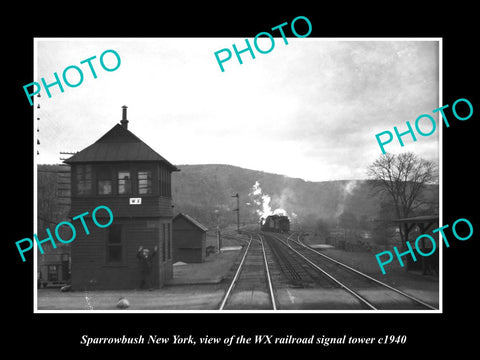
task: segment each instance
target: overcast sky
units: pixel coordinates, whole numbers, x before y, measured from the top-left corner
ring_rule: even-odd
[[[245,47],[245,38],[69,39],[39,39],[36,43],[36,82],[44,77],[47,83],[54,82],[54,71],[61,78],[64,68],[70,65],[80,66],[84,74],[83,84],[75,88],[64,86],[64,94],[56,86],[51,88],[52,97],[48,98],[43,89],[40,98],[35,97],[34,131],[40,141],[37,164],[60,163],[60,151],[79,151],[97,140],[121,120],[122,105],[128,105],[129,129],[136,135],[173,164],[228,164],[315,181],[366,178],[366,169],[381,153],[374,134],[397,127],[406,130],[407,119],[413,125],[417,117],[439,107],[439,45],[436,39],[418,41],[389,39],[385,41],[308,38],[288,38],[288,46],[279,38],[275,38],[275,48],[268,54],[260,54],[254,49],[256,58],[252,59],[248,52],[242,54],[243,66],[234,58],[224,63],[225,72],[221,72],[214,55],[215,51],[235,45],[240,49]],[[412,151],[426,159],[438,161],[439,126],[430,137],[417,136],[417,142],[406,139],[403,149],[397,142],[385,146],[389,152]],[[121,56],[121,65],[116,71],[108,72],[101,69],[99,56],[107,49],[114,49]],[[80,65],[80,61],[97,55],[92,62],[98,77],[94,80],[87,64]],[[110,53],[106,59],[115,65],[115,58]],[[270,43],[260,43],[261,49],[267,49]],[[68,75],[74,83],[74,70]]]

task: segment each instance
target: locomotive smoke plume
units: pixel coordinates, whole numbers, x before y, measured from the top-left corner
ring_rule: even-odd
[[[271,197],[267,194],[263,194],[260,184],[257,180],[252,188],[252,189],[249,195],[252,199],[252,202],[259,206],[259,209],[256,210],[256,212],[259,216],[260,220],[262,220],[262,224],[264,219],[270,215],[283,215],[287,216],[287,212],[282,208],[278,208],[273,211],[270,205]]]
[[[269,195],[261,193],[263,192],[258,181],[256,181],[252,188],[252,191],[248,194],[252,197],[252,201],[260,208],[255,211],[259,216],[261,220],[261,218],[265,219],[268,215],[272,214],[272,210],[270,204],[271,199]]]
[[[356,180],[352,180],[348,182],[347,182],[344,187],[339,199],[337,207],[335,214],[335,218],[337,218],[343,214],[347,197],[351,195],[360,182]]]
[[[279,197],[275,198],[274,199],[275,203],[278,203],[281,210],[288,208],[289,208],[291,203],[295,197],[295,192],[289,187],[284,187]],[[287,214],[285,210],[283,214],[277,214],[279,215],[283,215],[287,216]],[[292,215],[293,217],[293,212]]]

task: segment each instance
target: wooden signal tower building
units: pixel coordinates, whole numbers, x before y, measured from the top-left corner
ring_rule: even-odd
[[[122,120],[94,143],[64,161],[71,166],[71,203],[70,218],[89,212],[84,218],[87,226],[90,231],[88,235],[81,229],[77,231],[77,238],[72,242],[71,255],[71,276],[72,286],[74,290],[95,289],[133,289],[140,287],[141,271],[137,253],[140,246],[153,252],[154,248],[158,249],[151,262],[151,285],[155,288],[161,287],[172,275],[172,222],[173,214],[172,203],[171,174],[178,169],[132,133],[128,128],[127,107],[123,106]],[[106,228],[99,228],[93,224],[91,213],[99,205],[109,206],[114,216],[113,224]]]

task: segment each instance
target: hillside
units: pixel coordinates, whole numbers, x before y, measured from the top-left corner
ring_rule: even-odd
[[[241,223],[258,223],[260,217],[258,211],[262,209],[262,195],[269,195],[271,211],[279,208],[284,209],[288,216],[298,225],[313,226],[320,218],[332,224],[338,223],[339,219],[347,215],[356,222],[365,222],[385,216],[386,197],[375,192],[372,180],[345,180],[318,182],[310,182],[299,179],[226,165],[179,165],[181,171],[173,174],[172,180],[175,211],[186,212],[211,226],[216,224],[218,214],[220,225],[235,223],[236,198],[231,197],[237,193],[240,197]],[[424,194],[429,201],[438,204],[438,186],[430,186]],[[425,208],[424,212],[436,210]],[[256,182],[259,187],[254,188]]]
[[[354,228],[367,228],[373,219],[387,220],[393,217],[386,197],[375,193],[372,180],[310,182],[299,179],[227,165],[177,165],[181,171],[172,174],[172,193],[175,213],[184,212],[194,217],[211,229],[215,229],[217,222],[222,227],[236,224],[236,198],[231,197],[238,193],[240,198],[240,219],[242,224],[258,224],[262,210],[267,216],[269,211],[283,209],[296,227],[318,228],[320,223],[347,226]],[[39,219],[46,222],[41,226],[47,226],[66,219],[68,213],[70,188],[67,166],[49,165],[38,165],[38,191]],[[438,186],[429,186],[424,196],[433,205],[423,209],[423,213],[438,212]]]

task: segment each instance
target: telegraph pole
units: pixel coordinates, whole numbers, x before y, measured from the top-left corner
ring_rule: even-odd
[[[237,208],[233,210],[237,212],[237,232],[240,233],[240,219],[239,212],[240,214],[239,199],[239,195],[237,192],[236,195],[232,196],[237,198]]]

